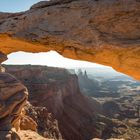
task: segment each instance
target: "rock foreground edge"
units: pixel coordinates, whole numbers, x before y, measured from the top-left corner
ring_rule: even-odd
[[[0,52],[6,55],[10,53],[18,51],[34,52],[46,52],[52,50],[54,50],[66,57],[75,59],[84,60],[95,62],[101,64],[110,66],[119,71],[132,76],[137,79],[140,79],[140,36],[140,2],[137,0],[97,0],[52,0],[50,1],[43,1],[36,4],[31,7],[29,11],[18,13],[0,13]],[[1,60],[1,54],[0,57]]]
[[[12,131],[12,128],[14,125],[18,125],[20,117],[20,115],[21,111],[25,104],[27,100],[28,94],[27,89],[15,78],[11,75],[7,73],[4,73],[0,72],[0,140],[20,140],[20,138],[16,133]]]

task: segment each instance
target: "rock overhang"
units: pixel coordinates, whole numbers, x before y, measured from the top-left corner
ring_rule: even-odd
[[[31,9],[25,12],[17,13],[13,14],[7,13],[0,13],[0,52],[6,55],[13,52],[19,51],[34,52],[46,52],[51,50],[55,50],[62,55],[69,58],[88,61],[110,66],[119,71],[132,76],[137,79],[140,79],[140,32],[140,2],[133,0],[116,1],[116,0],[109,1],[109,0],[96,1],[92,0],[53,0],[48,2],[46,1],[40,2],[31,7]],[[2,59],[3,62],[6,59]]]

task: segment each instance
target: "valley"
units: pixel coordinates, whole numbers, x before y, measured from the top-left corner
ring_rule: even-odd
[[[74,139],[83,140],[89,140],[93,138],[101,138],[105,139],[114,138],[125,138],[129,140],[133,139],[138,140],[140,136],[140,119],[139,114],[140,95],[137,89],[140,83],[128,77],[120,75],[110,78],[106,79],[102,76],[98,81],[96,77],[92,77],[86,72],[82,72],[82,70],[78,70],[78,73],[72,73],[72,70],[68,70],[63,68],[59,68],[43,66],[19,65],[4,65],[6,72],[10,73],[16,77],[27,87],[29,94],[29,101],[31,105],[27,105],[27,108],[25,108],[27,116],[31,117],[37,124],[37,132],[41,135],[47,138],[60,139],[62,138],[68,140]],[[56,121],[48,118],[48,115],[42,116],[46,117],[43,119],[40,115],[35,119],[36,113],[32,113],[35,108],[39,108],[40,112],[44,107],[47,114],[50,112]],[[41,117],[43,121],[46,120],[46,125],[41,125]],[[106,92],[103,91],[106,87]],[[89,95],[88,90],[90,93]]]

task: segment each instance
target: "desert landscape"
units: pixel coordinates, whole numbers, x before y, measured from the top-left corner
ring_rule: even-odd
[[[112,74],[111,78],[104,79],[103,73],[100,78],[99,81],[94,79],[90,79],[87,72],[83,72],[79,69],[77,74],[71,74],[72,70],[62,68],[48,67],[44,66],[18,65],[4,65],[6,72],[11,74],[18,78],[27,88],[29,93],[29,101],[24,108],[24,112],[21,116],[19,127],[19,133],[22,137],[24,136],[29,137],[31,132],[27,134],[26,135],[25,130],[32,130],[34,135],[35,132],[44,137],[44,138],[55,139],[65,139],[69,140],[84,139],[90,139],[95,138],[108,139],[112,138],[125,139],[131,140],[134,139],[138,140],[140,136],[140,93],[135,89],[140,86],[140,82],[136,81],[129,77],[125,75],[119,74],[114,72],[114,77]],[[93,95],[80,91],[82,91],[83,86],[87,88],[86,91],[93,91]],[[110,88],[103,95],[103,90],[110,81],[108,88]],[[119,84],[112,83],[113,79],[118,83],[119,80]],[[106,84],[101,86],[101,77],[103,80],[102,84]],[[113,87],[112,84],[116,86],[116,92]],[[98,86],[98,94],[96,92]],[[126,87],[121,89],[121,86]],[[82,84],[79,84],[81,80]],[[97,73],[95,76],[99,75]],[[128,85],[130,86],[128,89]],[[100,94],[100,90],[102,91]]]
[[[0,6],[0,96],[0,140],[91,140],[140,140],[140,13],[140,0],[55,0],[33,1],[31,2],[24,10],[20,11],[13,10],[11,13],[7,11],[1,11],[4,6]],[[85,63],[82,67],[78,66],[74,67],[70,61],[71,65],[69,68],[65,66],[67,62],[62,62],[63,67],[35,65],[29,64],[15,64],[9,65],[6,62],[10,54],[19,52],[19,51],[35,53],[43,52],[54,51],[67,58],[77,60],[82,60],[100,64],[103,66],[90,67]],[[28,58],[17,56],[19,62]],[[45,58],[39,61],[50,61],[51,60]],[[4,2],[11,2],[7,0]],[[17,2],[15,2],[14,8]]]

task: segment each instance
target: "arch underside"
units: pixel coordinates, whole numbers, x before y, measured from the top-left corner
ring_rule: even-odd
[[[65,3],[61,3],[48,4],[49,2],[44,2],[34,6],[29,10],[25,12],[12,14],[6,13],[0,13],[0,52],[6,55],[14,52],[21,51],[37,53],[38,52],[46,52],[52,50],[56,51],[65,57],[80,60],[84,60],[110,66],[116,70],[131,76],[139,80],[140,78],[140,22],[140,3],[134,0],[124,1],[119,0],[119,1],[114,0],[110,2],[105,0],[101,1],[83,0],[75,0]],[[0,55],[1,62],[5,60],[1,58],[4,56]]]

